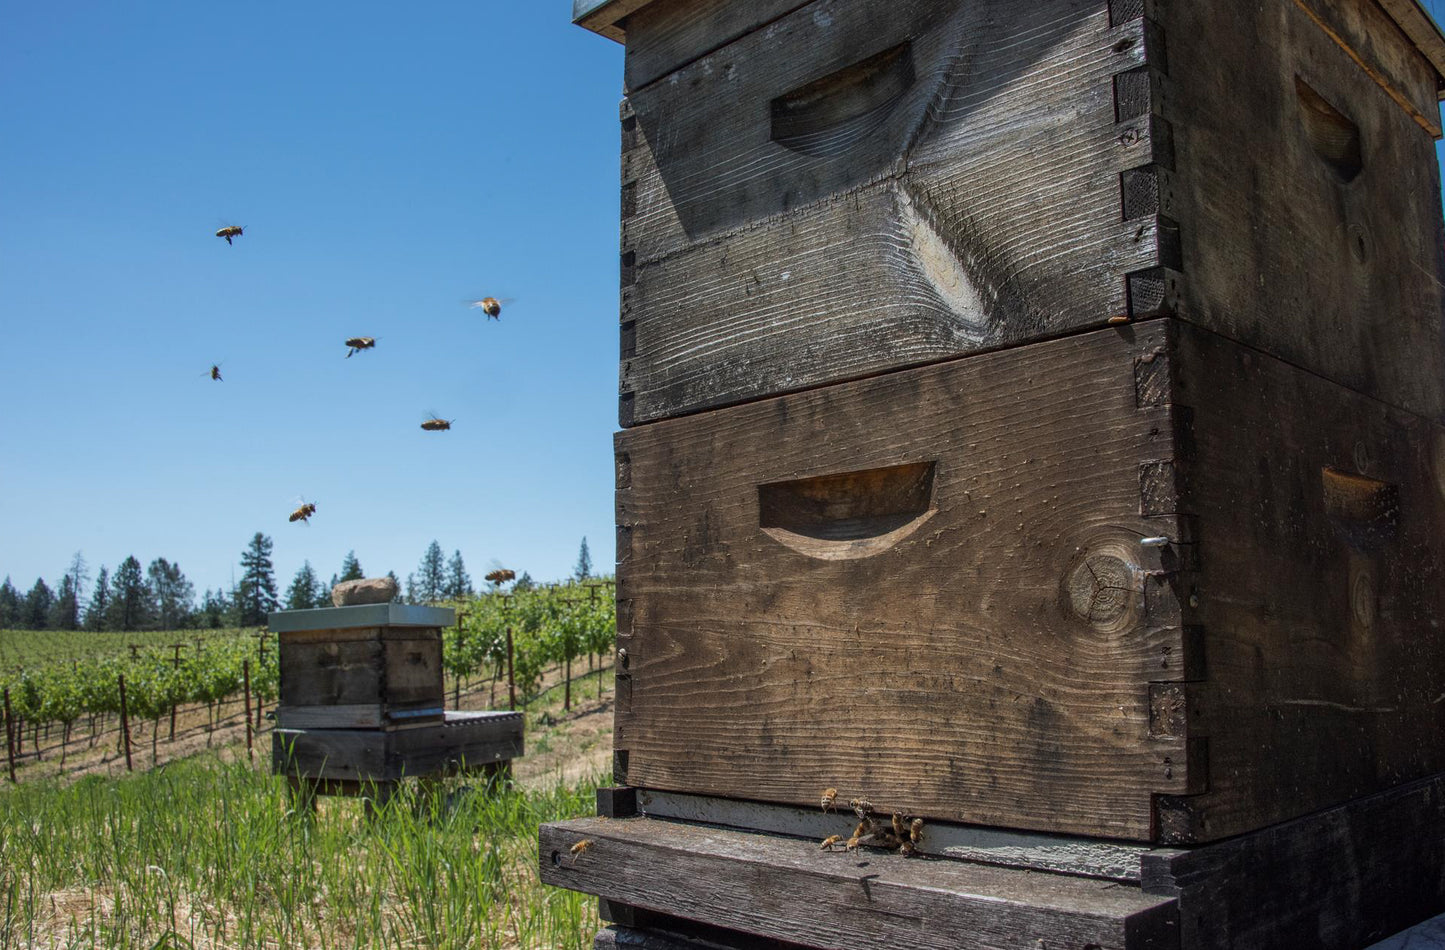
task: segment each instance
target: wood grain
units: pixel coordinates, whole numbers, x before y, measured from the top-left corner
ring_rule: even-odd
[[[672,0],[648,5],[629,16],[626,23],[625,90],[637,90],[712,51],[806,4],[810,0],[750,0],[746,4],[731,0]]]
[[[1135,360],[1163,345],[1162,324],[1100,332],[628,430],[617,439],[631,487],[618,491],[618,521],[629,539],[619,549],[619,647],[628,652],[619,684],[615,739],[630,785],[813,806],[822,787],[869,798],[880,808],[951,821],[1144,839],[1151,835],[1151,794],[1190,788],[1185,738],[1149,735],[1149,683],[1181,678],[1189,662],[1163,552],[1137,545],[1144,535],[1178,536],[1177,519],[1140,514],[1140,461],[1171,458],[1175,438],[1170,409],[1137,407]],[[931,517],[872,556],[836,559],[802,552],[770,535],[761,524],[759,485],[932,461]],[[1080,599],[1075,589],[1107,565],[1121,578]]]
[[[1445,774],[1228,841],[1190,850],[1162,849],[1144,856],[1141,863],[1145,892],[1178,898],[1183,948],[1229,947],[1238,950],[1308,947],[1312,950],[1355,950],[1445,910]]]
[[[1035,950],[1038,946],[1095,947],[1099,950],[1178,947],[1173,898],[1152,897],[1116,883],[944,861],[912,860],[885,853],[833,854],[820,852],[815,842],[638,818],[624,819],[583,819],[541,826],[539,871],[543,882],[764,937],[845,950],[871,950],[916,945],[925,934],[928,947]],[[592,843],[574,859],[570,849],[583,839]]]
[[[624,114],[622,380],[626,425],[1102,325],[1128,309],[1124,275],[1159,265],[1159,223],[1151,215],[1126,223],[1121,217],[1120,174],[1158,160],[1160,122],[1147,115],[1116,123],[1113,75],[1143,66],[1148,48],[1143,20],[1110,28],[1107,11],[1090,2],[956,4],[933,0],[884,5],[848,0],[817,0],[634,93]],[[775,142],[767,104],[836,76],[905,41],[914,82],[857,143],[806,155]],[[836,133],[848,143],[856,121]]]
[[[283,636],[279,642],[280,704],[289,707],[374,705],[396,709],[443,705],[441,640],[435,635],[417,639],[382,638],[375,636],[337,641]]]
[[[1192,405],[1194,453],[1180,507],[1199,515],[1198,572],[1190,581],[1197,608],[1185,607],[1185,621],[1203,629],[1206,679],[1190,689],[1209,737],[1209,788],[1205,794],[1161,801],[1160,833],[1168,840],[1213,840],[1278,822],[1445,769],[1445,641],[1438,629],[1445,615],[1445,429],[1219,337],[1181,323],[1175,340],[1176,400]]]
[[[1445,241],[1434,140],[1298,4],[1225,0],[1209,4],[1160,4],[1159,13],[1169,42],[1169,75],[1160,92],[1163,114],[1173,127],[1177,172],[1171,183],[1174,219],[1179,222],[1184,270],[1177,313],[1188,320],[1396,406],[1437,421],[1445,417]],[[1358,126],[1363,169],[1348,182],[1311,145],[1297,83],[1303,83]],[[1378,49],[1408,60],[1412,102],[1434,98],[1434,74],[1413,60],[1403,37],[1388,23],[1364,33]],[[1360,13],[1373,4],[1300,0],[1313,9]]]

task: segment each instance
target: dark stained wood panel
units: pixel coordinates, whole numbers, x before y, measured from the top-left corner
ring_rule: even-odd
[[[636,90],[720,47],[806,4],[810,0],[750,0],[740,3],[735,0],[665,0],[649,4],[628,17],[626,27],[625,89]]]
[[[395,781],[453,770],[480,768],[494,762],[506,761],[523,755],[523,719],[521,712],[447,712],[444,722],[398,731],[355,729],[276,729],[273,735],[272,754],[273,773],[303,778],[336,781]]]
[[[1136,888],[1108,882],[947,861],[918,861],[878,852],[861,855],[819,852],[816,842],[641,818],[607,820],[595,818],[541,825],[539,872],[542,882],[600,895],[634,906],[811,947],[864,950],[923,945],[951,950],[1036,950],[1040,945],[1099,950],[1163,950],[1180,947],[1174,899],[1143,894]],[[589,843],[575,857],[571,848],[584,841]]]
[[[1192,450],[1178,506],[1198,520],[1198,570],[1180,575],[1198,604],[1183,619],[1204,631],[1204,682],[1191,685],[1189,702],[1195,733],[1208,735],[1208,790],[1204,794],[1160,800],[1160,830],[1165,840],[1212,840],[1261,827],[1445,770],[1445,455],[1445,429],[1209,333],[1180,324],[1175,342],[1176,402],[1190,407]]]
[[[1151,729],[1151,683],[1182,679],[1190,666],[1168,551],[1138,545],[1146,535],[1182,540],[1177,516],[1141,514],[1141,466],[1174,457],[1174,420],[1168,407],[1141,406],[1135,364],[1163,346],[1164,324],[1155,322],[912,370],[633,429],[619,434],[619,646],[624,649],[615,732],[619,770],[628,785],[812,806],[825,786],[868,798],[880,808],[954,821],[1141,839],[1151,836],[1152,794],[1199,790],[1187,737]],[[907,486],[890,488],[886,505],[830,503],[836,524],[821,524],[812,509],[792,519],[777,516],[777,491],[765,526],[759,489],[804,480],[796,498],[830,497],[814,479],[860,487],[898,484],[880,471],[932,465],[927,502],[914,502]]]
[[[1301,8],[1317,1],[1256,3],[1252,0],[1222,0],[1216,3],[1161,3],[1158,10],[1169,41],[1168,76],[1160,91],[1162,113],[1173,127],[1177,172],[1170,185],[1174,218],[1179,222],[1183,273],[1177,305],[1181,317],[1431,420],[1445,419],[1445,257],[1445,229],[1441,219],[1439,174],[1434,139]],[[1303,85],[1354,125],[1361,167],[1347,176],[1313,135]],[[1372,33],[1373,42],[1399,51],[1405,39],[1394,30]],[[1433,78],[1411,98],[1433,95]]]
[[[1158,267],[1174,226],[1157,218],[1158,203],[1125,219],[1120,175],[1167,160],[1167,129],[1147,115],[1118,117],[1114,76],[1143,67],[1149,49],[1143,20],[1112,27],[1104,6],[1081,0],[1044,4],[918,0],[892,5],[850,0],[817,0],[634,93],[623,113],[623,425],[627,425],[1094,327],[1129,311],[1126,275]]]

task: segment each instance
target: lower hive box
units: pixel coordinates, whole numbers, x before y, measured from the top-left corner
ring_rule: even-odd
[[[1445,635],[1445,430],[1189,324],[1159,319],[641,426],[618,434],[618,688],[614,745],[618,781],[641,788],[817,808],[823,788],[931,820],[1156,842],[1201,842],[1237,835],[1445,769]]]

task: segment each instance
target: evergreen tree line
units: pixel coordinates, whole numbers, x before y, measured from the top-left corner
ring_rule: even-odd
[[[241,554],[241,576],[231,589],[205,590],[199,598],[178,564],[159,557],[143,570],[137,557],[129,556],[112,572],[102,564],[88,599],[81,595],[91,580],[85,559],[79,551],[54,589],[39,577],[28,594],[21,594],[8,576],[0,584],[0,629],[36,629],[115,631],[187,629],[212,629],[265,624],[267,613],[279,609],[308,609],[330,605],[330,591],[337,583],[366,577],[354,551],[347,552],[340,569],[325,585],[308,561],[303,562],[283,597],[278,592],[272,559],[273,539],[258,531]],[[446,560],[437,540],[428,546],[417,571],[408,576],[404,594],[394,571],[386,575],[398,583],[398,602],[425,604],[473,597],[475,590],[459,550]],[[518,580],[530,587],[530,578],[525,575]]]

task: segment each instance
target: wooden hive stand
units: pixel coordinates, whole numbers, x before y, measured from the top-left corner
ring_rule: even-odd
[[[620,388],[616,465],[618,659],[614,741],[615,781],[594,818],[541,829],[543,879],[597,895],[620,925],[601,945],[676,939],[730,946],[1355,950],[1445,908],[1445,244],[1437,155],[1445,36],[1415,0],[577,0],[573,19],[626,45],[621,131]],[[845,802],[857,797],[882,818],[922,819],[922,841],[870,850]],[[864,839],[858,851],[819,850],[834,835]],[[840,816],[819,808],[826,788],[837,789]]]
[[[415,778],[426,784],[450,773],[473,771],[489,775],[508,774],[511,761],[523,753],[523,715],[515,712],[444,710],[441,630],[455,622],[453,609],[395,604],[371,604],[271,613],[268,628],[278,635],[280,688],[272,750],[273,772],[287,777],[294,794],[310,806],[319,794],[365,795],[369,810],[390,798],[403,779]]]

